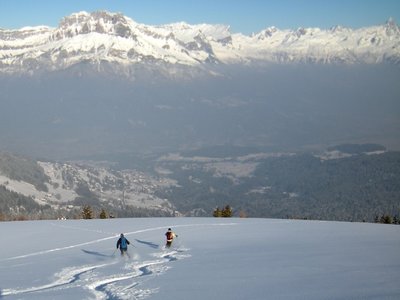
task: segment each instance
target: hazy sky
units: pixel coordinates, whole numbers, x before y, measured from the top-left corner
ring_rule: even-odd
[[[112,12],[121,12],[137,22],[152,25],[164,24],[183,21],[192,24],[206,23],[230,25],[232,33],[240,32],[246,34],[260,31],[270,26],[275,26],[281,29],[304,27],[312,27],[329,28],[338,25],[355,28],[385,23],[391,16],[396,22],[400,22],[400,0],[67,0],[63,1],[53,0],[0,0],[0,28],[14,29],[26,26],[46,25],[56,27],[61,18],[75,12],[84,10],[89,12],[97,10],[106,10]]]

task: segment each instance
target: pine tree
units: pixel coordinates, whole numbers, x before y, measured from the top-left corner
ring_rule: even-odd
[[[83,219],[92,219],[93,217],[93,212],[90,206],[88,205],[84,205],[82,209],[82,215]]]
[[[213,214],[214,217],[221,217],[222,216],[222,212],[219,208],[218,206],[214,211]]]
[[[384,218],[384,222],[382,223],[387,224],[392,224],[392,217],[389,215],[385,215]]]
[[[107,217],[106,211],[103,209],[102,209],[99,216],[100,219],[106,219]]]
[[[233,216],[233,212],[231,207],[228,205],[226,205],[224,209],[222,211],[222,217],[231,217]]]

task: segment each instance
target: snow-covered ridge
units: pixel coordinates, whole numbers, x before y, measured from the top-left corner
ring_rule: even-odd
[[[384,25],[355,29],[345,28],[338,26],[328,30],[316,28],[300,28],[296,30],[281,30],[274,27],[268,28],[250,36],[230,33],[229,26],[204,24],[192,25],[183,22],[158,26],[152,26],[138,23],[120,13],[112,13],[100,11],[91,13],[79,12],[63,18],[57,28],[44,27],[25,27],[18,30],[10,30],[0,29],[0,72],[12,73],[39,70],[55,70],[64,69],[75,64],[88,61],[94,64],[109,62],[125,66],[130,66],[141,63],[163,63],[187,66],[203,66],[207,63],[250,63],[254,61],[261,61],[278,63],[299,62],[328,63],[379,63],[383,62],[396,63],[400,62],[400,31],[398,25],[391,19]]]

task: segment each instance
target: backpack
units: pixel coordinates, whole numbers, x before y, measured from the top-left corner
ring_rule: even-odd
[[[123,249],[127,248],[127,241],[125,237],[122,237],[121,239],[120,248]]]
[[[173,238],[173,233],[169,231],[166,233],[167,240],[172,240]]]

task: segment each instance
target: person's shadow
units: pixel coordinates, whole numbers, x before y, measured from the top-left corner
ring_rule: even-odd
[[[150,247],[155,249],[159,248],[159,245],[151,242],[139,240],[137,239],[135,239],[135,241],[141,244],[143,244]]]
[[[84,252],[84,253],[100,257],[112,257],[113,255],[104,254],[96,251],[91,251],[83,249],[80,250]]]

